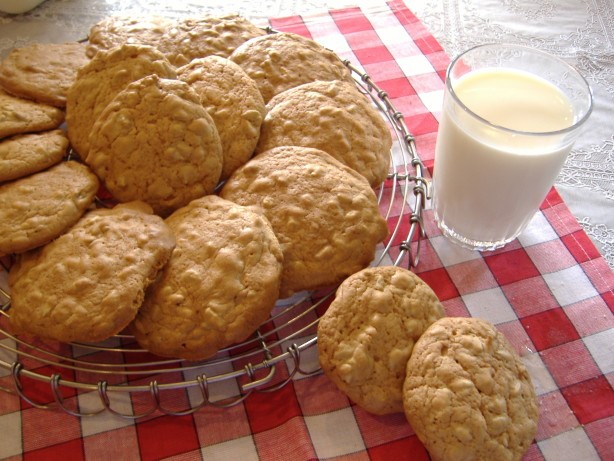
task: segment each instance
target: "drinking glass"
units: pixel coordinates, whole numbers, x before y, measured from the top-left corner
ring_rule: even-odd
[[[592,109],[592,92],[584,77],[574,68],[561,59],[542,51],[512,44],[486,44],[469,49],[454,59],[447,68],[442,115],[437,136],[433,180],[433,207],[435,220],[445,236],[465,247],[481,251],[494,250],[513,240],[524,230],[551,188]]]

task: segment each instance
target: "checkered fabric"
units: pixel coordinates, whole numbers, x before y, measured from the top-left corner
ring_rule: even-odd
[[[614,275],[553,188],[527,230],[516,240],[499,251],[481,253],[465,250],[448,242],[433,223],[432,213],[427,209],[424,221],[427,237],[421,241],[420,263],[415,271],[433,288],[442,301],[449,316],[474,316],[490,320],[505,334],[527,365],[537,390],[541,413],[536,439],[524,460],[614,460]],[[0,458],[12,460],[144,459],[267,460],[429,460],[429,456],[402,414],[375,417],[353,404],[322,374],[309,377],[299,375],[278,391],[253,394],[240,404],[226,409],[206,407],[188,416],[166,416],[156,413],[133,422],[106,412],[98,416],[78,418],[59,410],[39,410],[11,393],[0,392]],[[438,43],[401,0],[395,0],[376,8],[346,8],[313,15],[270,19],[273,28],[310,37],[362,68],[389,95],[416,139],[417,148],[426,167],[432,169],[445,69],[450,60]],[[147,406],[144,398],[126,394],[113,396],[115,408],[138,415]],[[183,390],[165,394],[164,407],[184,409],[197,397]],[[62,389],[63,399],[82,408],[99,398],[96,394]],[[31,383],[38,401],[53,401],[48,384]],[[301,365],[307,371],[318,363],[314,347],[304,355]],[[227,383],[214,391],[220,396],[233,394],[238,389]],[[8,385],[10,373],[0,368],[0,386]],[[391,263],[399,251],[397,241],[396,245],[385,263]]]

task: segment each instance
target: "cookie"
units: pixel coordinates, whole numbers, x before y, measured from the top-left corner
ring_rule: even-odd
[[[407,365],[407,374],[403,390],[405,414],[417,435],[434,459],[448,461],[463,459],[480,460],[520,460],[532,442],[536,432],[538,417],[538,404],[530,377],[520,358],[503,335],[489,322],[475,318],[444,318],[431,325],[417,342]]]
[[[318,80],[341,80],[352,81],[350,72],[337,55],[313,40],[294,34],[280,32],[251,39],[241,45],[230,55],[230,59],[240,65],[256,82],[266,103],[275,95],[298,85]]]
[[[354,83],[338,81],[318,81],[301,85],[282,92],[269,101],[256,152],[262,152],[278,146],[288,145],[312,147],[325,151],[338,160],[365,176],[373,187],[380,185],[387,177],[390,158],[390,151],[392,140],[389,128],[380,114],[370,102],[357,89]]]
[[[0,140],[0,182],[12,180],[46,169],[60,162],[64,157],[67,151],[69,143],[68,139],[63,131],[58,129],[44,132],[18,135]]]
[[[98,209],[89,212],[66,233],[42,248],[23,254],[9,271],[9,285],[11,292],[10,324],[16,331],[63,342],[94,342],[103,340],[123,330],[134,318],[143,300],[145,290],[169,258],[175,243],[174,236],[161,218],[151,213],[151,208],[142,203],[121,204],[112,209]]]
[[[117,94],[129,84],[143,77],[151,75],[157,75],[162,78],[175,79],[176,75],[175,69],[161,53],[151,46],[135,44],[125,44],[107,51],[102,51],[96,54],[92,60],[78,71],[75,81],[68,91],[66,109],[67,132],[73,149],[84,159],[88,156],[90,144],[89,138],[94,124],[100,114]]]
[[[161,38],[157,46],[167,57],[171,63],[177,66],[184,66],[194,59],[215,55],[226,58],[239,46],[250,39],[261,36],[266,35],[265,31],[238,14],[228,14],[221,16],[208,15],[196,18],[184,18],[180,20],[172,27],[168,28]]]
[[[110,193],[121,202],[140,200],[149,204],[157,214],[165,216],[196,198],[212,193],[218,183],[222,168],[222,152],[220,139],[213,120],[201,104],[198,96],[187,83],[177,80],[164,79],[151,75],[130,84],[116,96],[100,115],[92,129],[91,148],[86,161],[103,182]]]
[[[58,108],[44,104],[13,96],[0,89],[0,139],[11,135],[56,129],[64,122],[64,112]]]
[[[247,338],[267,319],[278,297],[282,260],[281,248],[268,221],[261,215],[211,194],[195,201],[173,213],[166,221],[176,236],[177,246],[163,272],[148,292],[146,299],[132,326],[133,333],[141,346],[158,355],[194,360],[211,357],[220,349]]]
[[[206,58],[192,60],[190,64],[177,69],[179,79],[189,84],[198,93],[201,102],[213,119],[219,134],[222,146],[223,157],[222,180],[227,179],[233,171],[248,161],[252,156],[260,135],[260,130],[265,114],[265,106],[261,95],[254,81],[244,72],[240,66],[229,60],[218,56],[210,56]]]
[[[443,307],[432,289],[417,276],[408,270],[394,266],[368,267],[350,276],[341,283],[331,304],[318,323],[318,348],[320,363],[323,371],[350,399],[369,412],[380,415],[399,412],[403,412],[403,399],[402,392],[407,364],[415,343],[431,324],[444,316]]]
[[[86,166],[74,161],[60,162],[47,170],[0,185],[0,254],[19,253],[45,244],[61,234],[78,220],[92,203],[99,186],[98,179]]]
[[[297,291],[314,289],[339,283],[348,276],[368,266],[374,258],[376,246],[388,235],[387,224],[379,212],[376,196],[364,177],[324,152],[313,148],[286,146],[272,149],[256,156],[233,173],[219,193],[222,197],[245,206],[252,206],[261,210],[269,220],[282,247],[284,259],[280,296],[286,297]]]
[[[9,92],[17,96],[58,107],[63,109],[66,104],[66,94],[76,77],[77,70],[89,61],[85,53],[85,45],[77,42],[68,42],[66,43],[37,43],[13,49],[0,65],[0,85]]]
[[[100,51],[107,51],[125,44],[138,44],[156,47],[160,42],[161,38],[167,30],[175,25],[174,21],[168,18],[156,15],[142,16],[115,15],[104,18],[92,26],[89,31],[88,40],[86,47],[86,53],[88,57],[93,58]]]

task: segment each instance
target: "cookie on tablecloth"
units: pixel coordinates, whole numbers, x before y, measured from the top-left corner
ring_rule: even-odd
[[[254,81],[244,72],[240,66],[229,60],[218,56],[210,56],[205,58],[193,60],[190,64],[177,69],[179,79],[189,84],[199,94],[201,102],[213,119],[220,135],[224,160],[221,179],[227,179],[232,172],[245,163],[251,158],[259,138],[261,125],[265,115],[265,106],[261,95]]]
[[[280,292],[282,297],[286,297],[297,291],[313,289],[338,283],[348,276],[368,266],[374,258],[376,246],[388,235],[387,224],[379,212],[376,196],[364,177],[324,152],[316,149],[292,146],[273,148],[256,156],[232,174],[219,193],[222,197],[245,206],[253,206],[261,210],[269,220],[282,247],[284,258],[284,265]]]
[[[244,340],[268,317],[278,297],[282,260],[281,248],[267,219],[261,215],[214,195],[210,195],[194,201],[174,213],[165,220],[176,236],[177,245],[170,260],[161,275],[148,292],[146,299],[132,326],[133,333],[141,346],[158,355],[194,360],[212,357],[219,349]]]
[[[86,45],[86,55],[91,58],[95,56],[98,51],[107,51],[125,44],[138,44],[156,47],[160,43],[161,37],[176,23],[172,19],[156,15],[140,16],[114,15],[102,19],[91,27],[89,31],[88,41]]]
[[[64,113],[61,109],[51,106],[11,95],[0,89],[0,139],[11,135],[56,129],[64,122]]]
[[[0,254],[19,253],[43,245],[57,237],[76,222],[92,203],[99,186],[99,181],[87,166],[74,161],[61,162],[47,170],[0,185]]]
[[[48,168],[60,162],[64,157],[67,151],[69,143],[68,139],[61,129],[42,132],[16,135],[0,140],[0,182],[16,179]]]
[[[532,442],[537,429],[538,407],[534,388],[526,368],[517,354],[504,336],[489,322],[475,318],[444,318],[431,325],[417,342],[407,365],[407,374],[403,390],[405,414],[417,435],[433,458],[442,461],[469,459],[480,461],[500,460],[519,461]]]
[[[330,306],[321,318],[318,325],[318,346],[320,363],[324,372],[350,399],[369,412],[380,415],[403,411],[403,397],[402,392],[407,364],[415,343],[431,324],[444,316],[444,309],[432,289],[416,275],[404,268],[393,266],[380,266],[367,268],[350,276],[341,283]]]
[[[100,115],[92,129],[91,146],[86,162],[100,178],[113,197],[121,202],[140,200],[149,204],[157,214],[165,216],[196,198],[212,193],[218,183],[222,169],[222,151],[220,139],[214,122],[200,102],[198,95],[187,83],[178,80],[164,79],[152,74],[130,84],[116,96]]]
[[[129,84],[145,76],[156,75],[162,78],[176,79],[176,70],[160,52],[151,46],[136,44],[125,44],[107,51],[101,51],[87,64],[78,71],[74,84],[70,88],[67,94],[66,116],[68,136],[72,146],[82,158],[86,159],[89,152],[90,142],[89,138],[94,124],[100,114],[117,94]]]
[[[301,85],[287,90],[272,98],[267,105],[267,113],[263,123],[256,153],[268,150],[276,146],[290,145],[312,147],[325,151],[337,159],[365,176],[373,187],[380,185],[386,178],[390,161],[391,135],[387,125],[378,111],[357,89],[354,83],[339,81],[319,81]]]
[[[91,342],[100,341],[118,333],[133,320],[143,300],[146,289],[169,258],[175,243],[173,234],[161,218],[151,213],[151,208],[142,203],[120,204],[112,209],[99,209],[88,212],[69,231],[45,246],[20,256],[9,272],[9,284],[11,291],[10,325],[19,332],[64,342]]]
[[[250,39],[261,36],[266,35],[265,31],[252,23],[247,19],[237,14],[228,14],[223,16],[208,15],[201,17],[193,17],[180,19],[162,35],[157,46],[168,58],[171,63],[177,66],[184,66],[194,59],[215,55],[227,58],[239,46]]]
[[[318,80],[343,80],[352,81],[350,72],[337,55],[313,40],[294,34],[280,32],[251,39],[240,46],[230,55],[230,59],[240,65],[257,84],[266,103],[275,95],[298,85]]]
[[[66,106],[66,94],[75,79],[77,70],[89,61],[85,53],[85,45],[77,42],[68,42],[64,43],[37,43],[13,49],[0,65],[0,85],[7,91],[17,96],[62,108]]]

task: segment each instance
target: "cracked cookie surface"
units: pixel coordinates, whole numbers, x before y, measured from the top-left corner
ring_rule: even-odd
[[[230,59],[240,65],[257,84],[266,103],[275,95],[293,87],[318,80],[341,80],[352,81],[350,72],[337,55],[313,40],[295,34],[279,32],[251,39],[240,46],[230,55]]]
[[[143,300],[145,290],[168,259],[176,242],[171,231],[161,218],[153,214],[151,208],[141,201],[118,205],[111,209],[98,209],[89,212],[62,236],[41,248],[23,254],[9,272],[9,284],[11,291],[10,323],[17,331],[65,342],[80,341],[89,342],[100,341],[118,333],[132,321]]]
[[[253,154],[260,135],[260,130],[266,111],[263,99],[254,81],[244,72],[240,66],[229,60],[218,56],[210,56],[205,58],[193,60],[190,64],[177,69],[179,79],[189,84],[199,96],[201,102],[214,121],[219,133],[222,146],[223,164],[221,179],[227,179],[233,171],[248,161]]]
[[[50,130],[58,128],[65,121],[65,115],[63,111],[56,107],[22,98],[14,96],[0,89],[0,138],[6,137],[17,134]]]
[[[86,159],[90,149],[90,136],[94,124],[101,113],[116,95],[129,84],[144,77],[151,75],[172,79],[176,78],[176,70],[158,50],[150,46],[139,44],[123,44],[121,46],[97,53],[91,61],[78,70],[75,81],[67,93],[66,112],[67,132],[72,146],[78,153],[82,159]]]
[[[348,277],[338,288],[333,301],[318,323],[318,346],[320,362],[324,372],[350,399],[369,412],[380,415],[404,411],[402,391],[407,364],[415,343],[426,329],[434,322],[444,316],[443,307],[430,287],[417,276],[408,270],[394,266],[380,266],[367,268]]]
[[[140,200],[149,204],[157,214],[164,216],[198,198],[213,192],[221,175],[223,158],[220,139],[214,122],[200,102],[198,95],[184,81],[165,79],[152,75],[132,83],[119,93],[100,115],[93,128],[90,152],[85,161],[101,179],[111,194],[121,202]]]
[[[278,297],[282,260],[281,248],[267,219],[263,216],[219,197],[211,195],[193,201],[175,212],[165,220],[176,236],[177,244],[170,260],[149,292],[132,328],[138,342],[148,350],[159,355],[189,359],[202,359],[210,357],[222,348],[245,339],[268,317]]]
[[[60,162],[66,155],[69,143],[68,139],[61,129],[36,133],[22,134],[0,140],[0,182],[16,179],[48,168]]]
[[[175,24],[172,19],[157,15],[139,16],[115,15],[104,18],[90,28],[88,39],[86,46],[86,54],[91,58],[95,56],[98,51],[107,51],[113,48],[126,44],[140,44],[154,47],[158,45],[162,36]]]
[[[380,185],[387,177],[392,141],[391,134],[381,115],[357,89],[354,83],[338,81],[318,81],[297,86],[280,93],[267,103],[267,113],[263,123],[256,153],[278,146],[289,145],[311,147],[323,150],[363,175],[373,187]]]
[[[520,460],[532,442],[537,428],[538,408],[534,388],[526,368],[505,337],[489,322],[475,318],[461,318],[447,317],[432,324],[418,341],[407,365],[407,375],[403,390],[405,414],[416,433],[434,459],[445,461],[468,460],[485,461],[490,460],[515,461]]]
[[[99,180],[88,167],[75,161],[66,161],[58,164],[46,170],[0,185],[0,254],[19,253],[45,244],[58,236],[79,220],[93,201],[99,186]]]
[[[219,193],[222,197],[245,206],[253,206],[261,210],[270,221],[284,253],[284,265],[281,288],[281,297],[286,297],[297,291],[313,289],[339,283],[346,277],[368,266],[374,258],[376,246],[388,235],[387,223],[380,214],[375,194],[364,177],[324,152],[313,148],[286,146],[275,148],[257,155],[233,173]]]
[[[0,84],[8,91],[15,95],[60,108],[64,108],[66,104],[66,95],[76,76],[78,69],[89,61],[85,53],[85,45],[77,42],[67,42],[65,43],[36,43],[13,49],[0,65]]]
[[[163,34],[157,47],[166,55],[171,63],[176,66],[183,66],[195,59],[214,55],[226,58],[230,56],[236,48],[249,40],[267,34],[264,30],[258,27],[245,18],[237,14],[229,14],[220,16],[207,15],[202,17],[184,18],[178,21]]]

